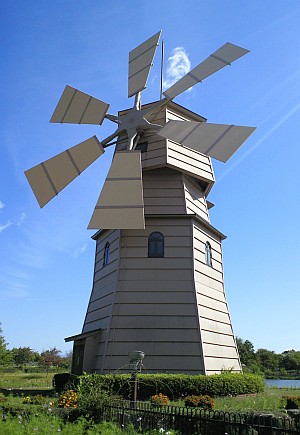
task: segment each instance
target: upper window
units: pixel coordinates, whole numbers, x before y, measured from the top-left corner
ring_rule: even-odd
[[[208,266],[212,266],[212,252],[210,243],[207,241],[205,244],[205,262]]]
[[[149,235],[148,240],[148,257],[151,258],[163,258],[164,256],[164,237],[162,233],[158,232],[154,232]]]
[[[110,249],[110,245],[108,241],[105,245],[104,249],[103,262],[103,267],[105,266],[109,263]]]

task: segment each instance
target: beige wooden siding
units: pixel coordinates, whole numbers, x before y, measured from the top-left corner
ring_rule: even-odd
[[[214,183],[214,177],[213,170],[210,158],[207,156],[170,140],[167,140],[167,162],[168,166],[176,168],[180,170],[187,175],[191,175],[198,179],[203,180],[210,183]]]
[[[185,196],[186,204],[186,214],[196,214],[209,222],[209,218],[208,209],[205,197],[203,191],[199,185],[197,185],[196,180],[191,179],[190,177],[184,176],[183,179]]]
[[[166,140],[158,136],[153,136],[149,137],[146,137],[142,139],[148,142],[147,152],[142,153],[142,169],[160,167],[166,165],[167,157],[166,144]]]
[[[149,132],[141,138],[140,142],[147,142],[147,151],[142,153],[143,183],[146,223],[146,230],[99,231],[96,249],[93,287],[83,328],[83,333],[101,329],[101,333],[86,339],[86,359],[83,364],[88,370],[103,373],[119,370],[128,371],[128,353],[133,350],[143,350],[146,354],[144,362],[147,372],[157,372],[205,374],[219,373],[224,369],[241,370],[224,290],[221,239],[222,235],[209,225],[209,218],[206,196],[215,181],[210,157]],[[205,119],[171,102],[166,107],[162,107],[151,121],[163,126],[169,119],[203,121]],[[148,235],[157,231],[164,235],[164,258],[148,258]],[[212,249],[212,267],[205,265],[205,244],[208,240]],[[109,264],[103,267],[104,248],[107,240],[110,244]],[[125,133],[118,141],[117,149],[127,149],[127,140]]]
[[[145,171],[143,175],[144,202],[145,212],[146,215],[151,214],[185,214],[185,201],[183,189],[182,176],[179,172],[169,169],[161,169],[157,170]]]
[[[221,241],[217,235],[207,228],[203,226],[199,222],[195,222],[194,227],[194,266],[195,282],[199,321],[203,351],[205,370],[207,374],[219,373],[225,369],[241,370],[229,313],[224,290]],[[205,244],[208,240],[212,249],[212,267],[205,264]]]
[[[190,117],[185,116],[182,114],[177,113],[167,108],[166,113],[166,120],[168,121],[172,120],[183,121],[189,121],[191,120]]]
[[[213,356],[211,356],[206,358],[207,367],[206,374],[210,375],[211,374],[218,374],[222,372],[224,370],[228,370],[234,372],[241,372],[241,368],[240,363],[238,358],[225,358]]]
[[[199,338],[199,330],[197,308],[195,304],[195,290],[193,281],[192,238],[192,228],[190,219],[170,218],[154,218],[146,217],[146,230],[132,230],[122,231],[121,242],[121,254],[119,282],[107,345],[106,359],[103,366],[104,373],[119,369],[128,363],[128,354],[131,350],[140,349],[146,353],[144,364],[149,372],[164,370],[170,372],[203,373],[202,354],[201,344]],[[165,236],[165,258],[148,258],[148,236],[154,231],[160,231]]]
[[[119,252],[119,230],[105,231],[97,241],[96,250],[93,287],[83,327],[82,334],[99,328],[103,329],[107,328],[112,310],[114,295],[118,280]],[[106,242],[110,243],[110,254],[108,266],[103,267],[103,256]],[[101,341],[105,338],[101,333]]]

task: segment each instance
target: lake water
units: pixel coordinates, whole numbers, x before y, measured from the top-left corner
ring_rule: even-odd
[[[300,380],[278,380],[268,379],[270,380],[265,380],[266,387],[267,386],[271,387],[286,388],[300,388]]]

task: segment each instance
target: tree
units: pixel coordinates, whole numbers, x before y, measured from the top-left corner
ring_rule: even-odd
[[[237,337],[236,340],[237,345],[241,362],[241,364],[246,366],[248,367],[252,365],[254,363],[256,363],[256,358],[253,344],[248,340],[241,340],[243,339]]]
[[[62,358],[61,364],[60,364],[63,368],[67,370],[71,370],[73,355],[73,354],[72,350],[71,350],[67,352]]]
[[[34,351],[29,347],[21,347],[17,348],[13,348],[11,352],[13,356],[14,362],[17,365],[23,365],[32,362],[38,362],[40,358],[40,357],[39,353]]]
[[[298,351],[293,350],[283,351],[280,365],[286,370],[292,370],[299,371],[300,369],[300,352]]]
[[[8,342],[7,344],[3,335],[3,331],[1,327],[1,322],[0,324],[0,365],[6,365],[12,361],[12,357],[11,353],[12,352],[7,349]]]
[[[62,359],[60,355],[61,351],[54,347],[54,348],[44,351],[41,354],[41,359],[40,363],[43,367],[47,368],[46,369],[48,373],[50,367],[53,366],[58,366],[62,363]]]
[[[256,353],[259,363],[263,371],[269,370],[273,372],[279,370],[280,364],[280,359],[281,359],[280,355],[275,353],[274,351],[270,351],[266,349],[258,349]]]

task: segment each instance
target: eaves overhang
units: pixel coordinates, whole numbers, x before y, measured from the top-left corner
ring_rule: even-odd
[[[95,336],[101,332],[103,330],[101,329],[98,329],[84,333],[79,334],[65,338],[65,342],[68,342],[80,340],[91,336]]]
[[[189,219],[193,218],[199,222],[205,227],[211,231],[222,240],[224,240],[228,237],[222,233],[213,226],[210,223],[200,216],[196,214],[145,214],[145,218],[160,218],[165,219],[176,218]],[[105,231],[109,231],[107,230],[102,229],[98,231],[91,237],[93,240],[97,240],[101,234]]]
[[[158,110],[159,111],[160,111],[167,107],[171,110],[173,110],[181,115],[189,118],[194,121],[201,122],[206,122],[207,118],[204,117],[170,100],[164,99],[163,101],[161,100],[156,101],[148,103],[142,105],[141,109],[147,109],[151,107],[152,106],[157,106]],[[121,116],[129,112],[132,108],[127,108],[129,109],[124,109],[118,112],[118,115]]]
[[[200,216],[196,214],[149,214],[145,215],[145,218],[169,218],[167,219],[174,218],[190,219],[192,218],[196,220],[202,224],[204,226],[211,231],[222,240],[224,240],[228,237],[222,233],[210,224],[210,223]]]

